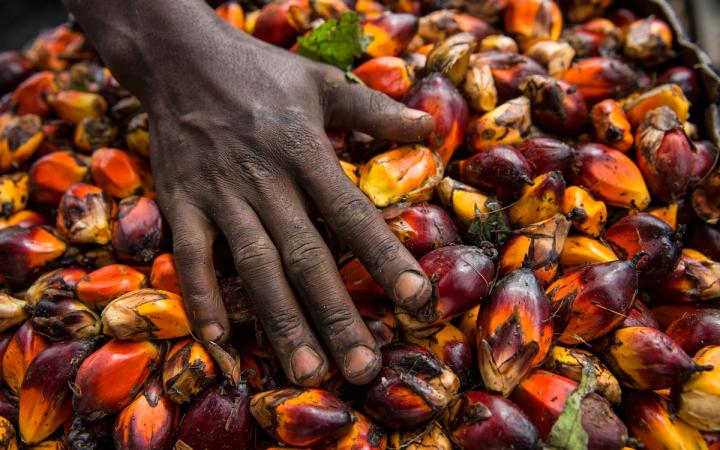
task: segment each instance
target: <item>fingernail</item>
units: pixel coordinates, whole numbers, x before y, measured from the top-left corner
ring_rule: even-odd
[[[322,360],[318,354],[310,347],[306,345],[302,345],[294,351],[291,360],[291,366],[296,382],[299,383],[315,375],[322,365]]]
[[[425,301],[429,293],[428,284],[425,277],[415,271],[410,270],[400,274],[395,283],[395,293],[397,301],[403,306],[421,306]]]
[[[406,118],[410,120],[420,120],[428,118],[426,117],[431,117],[430,115],[423,111],[418,110],[414,109],[406,109],[405,114],[404,112],[405,118]]]
[[[377,354],[370,348],[364,345],[359,345],[354,347],[346,354],[344,363],[346,375],[351,378],[362,375],[375,365],[377,358]]]
[[[202,340],[207,341],[211,341],[215,342],[221,339],[224,333],[224,329],[216,322],[212,322],[202,327],[199,334]]]

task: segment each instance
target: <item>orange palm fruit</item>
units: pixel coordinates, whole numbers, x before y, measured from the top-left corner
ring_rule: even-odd
[[[425,43],[434,44],[442,41],[455,34],[462,32],[469,32],[475,35],[476,39],[482,39],[493,32],[493,28],[486,22],[480,18],[447,9],[439,9],[421,17],[419,21],[418,35]]]
[[[654,208],[647,210],[648,213],[665,221],[673,230],[677,230],[678,220],[678,215],[680,207],[679,202],[674,202],[664,207],[660,207]]]
[[[630,259],[639,258],[637,265],[640,287],[650,287],[655,286],[664,281],[674,269],[680,257],[682,244],[677,233],[664,221],[647,213],[638,213],[638,214],[626,216],[617,221],[605,231],[605,238],[618,256],[624,259]]]
[[[527,77],[521,86],[522,93],[531,101],[532,118],[533,124],[537,125],[546,130],[559,134],[573,136],[580,134],[585,127],[588,119],[588,110],[583,97],[576,87],[564,81],[555,78],[537,75]]]
[[[402,343],[392,343],[382,347],[383,367],[380,373],[365,389],[361,402],[367,415],[390,430],[406,429],[426,424],[440,415],[458,391],[459,380],[452,370],[442,363],[429,351],[417,345]]]
[[[44,137],[41,120],[39,116],[31,114],[17,116],[12,118],[0,128],[0,172],[6,172],[13,168],[20,166],[34,155],[42,142]]]
[[[322,448],[322,450],[385,450],[387,447],[387,436],[385,432],[366,417],[357,411],[353,411],[355,418],[352,427],[348,433],[340,438],[337,442]]]
[[[415,450],[453,450],[453,444],[442,427],[438,423],[434,422],[422,429],[411,431],[397,431],[391,434],[390,439],[390,445],[388,448],[394,449]]]
[[[698,351],[707,346],[713,346],[720,345],[720,310],[713,308],[699,308],[695,310],[686,311],[667,326],[665,333],[689,355],[696,355]]]
[[[347,175],[351,182],[357,186],[359,182],[360,171],[359,167],[351,163],[344,161],[340,160],[339,162],[341,167],[346,175]]]
[[[475,112],[484,113],[494,109],[497,105],[497,92],[491,69],[489,65],[472,65],[466,74],[465,81],[463,85],[463,91],[468,99],[469,105]]]
[[[621,400],[622,391],[619,383],[617,379],[607,367],[601,362],[599,358],[588,351],[577,348],[573,348],[558,346],[554,346],[550,352],[548,360],[544,366],[550,371],[573,380],[579,383],[582,378],[584,364],[592,364],[596,379],[597,386],[596,391],[613,404],[619,404]]]
[[[478,51],[482,53],[494,51],[512,53],[518,53],[519,49],[516,41],[507,35],[499,34],[492,34],[482,39],[479,44]]]
[[[383,215],[390,229],[410,252],[418,259],[433,250],[442,247],[460,243],[460,237],[457,229],[450,216],[440,206],[422,203],[406,206],[395,206],[384,210]]]
[[[463,333],[470,342],[474,344],[476,341],[476,336],[477,322],[480,311],[480,305],[477,305],[472,309],[468,311],[460,317],[456,325],[459,330]]]
[[[13,102],[18,105],[17,114],[21,115],[30,114],[34,114],[44,117],[50,113],[50,108],[47,102],[47,96],[58,91],[59,88],[55,80],[55,73],[51,71],[42,71],[32,75],[22,82],[14,91],[12,97]]]
[[[45,31],[35,38],[31,45],[25,53],[26,57],[30,59],[36,67],[58,71],[66,69],[72,57],[79,55],[85,43],[85,36],[81,33],[72,29],[70,25],[64,24]]]
[[[517,269],[501,279],[494,287],[486,303],[482,305],[478,319],[476,335],[480,373],[486,388],[507,396],[530,370],[542,363],[550,349],[553,333],[550,305],[541,285],[530,269]]]
[[[91,305],[104,306],[112,300],[124,294],[143,288],[147,285],[147,277],[142,273],[128,266],[120,264],[113,264],[96,270],[86,275],[77,283],[76,290],[78,298],[82,301]]]
[[[504,245],[500,251],[498,266],[499,275],[503,276],[517,269],[524,267],[531,269],[542,285],[547,285],[555,277],[561,252],[570,227],[570,222],[562,214],[557,214],[549,219],[515,231]]]
[[[658,297],[668,301],[685,302],[715,300],[720,298],[720,262],[713,261],[698,251],[687,248],[683,248],[677,264],[672,272],[656,290]]]
[[[181,286],[179,277],[174,259],[172,253],[164,253],[155,258],[152,265],[150,277],[150,285],[155,289],[163,290],[171,292],[177,295],[182,295]]]
[[[385,302],[357,302],[356,307],[365,324],[372,334],[379,347],[388,343],[395,341],[399,335],[399,331],[396,318],[391,305]]]
[[[539,445],[539,435],[538,430],[518,406],[500,395],[478,390],[473,390],[462,394],[449,406],[448,428],[451,432],[453,441],[463,450],[477,450],[491,448],[533,449]]]
[[[541,438],[545,439],[560,415],[569,397],[578,387],[578,383],[568,378],[539,369],[524,378],[509,398],[516,403],[539,430]],[[627,428],[613,411],[608,401],[598,394],[591,392],[582,399],[580,406],[581,416],[580,420],[582,428],[588,435],[588,450],[612,449],[622,449],[628,437]]]
[[[673,32],[669,25],[664,21],[651,16],[651,17],[640,19],[629,24],[625,32],[623,52],[626,56],[639,62],[645,65],[654,65],[665,61],[673,55]]]
[[[31,196],[34,201],[53,206],[57,206],[65,191],[75,184],[86,181],[89,177],[90,172],[88,158],[69,151],[58,151],[43,156],[35,161],[32,165],[29,172],[31,188]]]
[[[103,333],[118,339],[142,341],[148,339],[169,339],[187,336],[191,330],[190,322],[184,307],[183,298],[171,292],[151,289],[142,289],[129,292],[113,300],[105,306],[102,312]]]
[[[507,145],[495,145],[483,150],[469,158],[458,162],[461,181],[486,192],[490,192],[496,195],[501,202],[509,203],[520,197],[523,187],[532,183],[531,175],[532,171],[530,164],[520,151]]]
[[[634,437],[638,439],[647,450],[679,450],[688,449],[707,450],[708,447],[701,433],[671,412],[670,402],[664,397],[656,393],[635,391],[630,390],[624,397],[622,407],[623,415]]]
[[[561,212],[569,216],[573,226],[580,231],[592,237],[596,238],[600,236],[607,221],[607,209],[605,205],[602,201],[594,199],[591,193],[584,188],[577,186],[569,186],[565,190],[561,206]]]
[[[125,136],[126,145],[129,150],[145,157],[150,157],[150,144],[149,129],[148,114],[145,112],[141,112],[134,116],[128,123]]]
[[[0,333],[0,381],[4,381],[4,379],[2,359],[17,330],[7,330],[7,331]],[[13,415],[9,411],[13,409],[17,412],[15,406],[6,399],[4,394],[0,393],[0,416],[8,417]],[[13,419],[16,423],[17,414],[15,414]]]
[[[700,350],[694,359],[695,363],[700,366],[711,366],[713,370],[695,373],[678,389],[679,403],[678,416],[692,426],[705,431],[715,431],[720,430],[720,385],[720,345],[706,347]]]
[[[452,324],[446,323],[441,329],[431,335],[422,338],[418,338],[409,333],[405,337],[406,341],[420,346],[432,352],[437,358],[440,361],[449,367],[457,376],[460,382],[460,389],[466,389],[471,387],[474,361],[473,354],[473,344],[461,331]]]
[[[111,221],[114,205],[109,196],[96,186],[83,183],[78,183],[69,188],[63,196],[58,207],[57,228],[67,241],[76,244],[93,244],[104,245],[109,243],[111,239]]]
[[[18,450],[18,445],[16,432],[10,420],[4,417],[0,416],[0,447],[7,450]]]
[[[68,450],[68,447],[64,440],[65,439],[56,439],[52,440],[46,440],[28,448],[30,450]]]
[[[38,212],[30,210],[23,210],[14,214],[7,219],[0,218],[0,230],[11,227],[16,226],[24,228],[29,228],[36,226],[48,225],[49,222],[46,216]]]
[[[442,179],[443,165],[440,157],[428,148],[420,145],[407,145],[386,152],[373,157],[362,169],[360,178],[359,187],[377,207],[383,207],[402,201],[410,201],[414,202],[427,200],[431,197],[438,182]]]
[[[623,385],[640,390],[656,390],[668,388],[680,385],[686,381],[695,373],[710,370],[712,366],[698,364],[694,361],[668,336],[660,330],[648,327],[637,326],[618,329],[608,336],[606,340],[600,344],[602,359]]]
[[[98,335],[101,331],[101,325],[100,318],[89,308],[81,302],[70,298],[64,298],[51,301],[43,299],[34,306],[32,322],[35,330],[52,341],[59,341],[69,339],[82,339]]]
[[[369,17],[362,21],[362,29],[364,36],[372,39],[368,45],[366,51],[371,57],[386,56],[399,56],[406,48],[414,36],[418,28],[418,21],[417,17],[411,14],[393,13],[388,13],[374,17]]]
[[[651,199],[647,187],[640,171],[633,161],[621,152],[601,144],[591,143],[580,145],[576,150],[576,156],[572,171],[572,184],[583,186],[590,190],[594,196],[609,205],[623,208],[644,210],[649,204]]]
[[[488,213],[492,210],[487,206],[487,202],[491,199],[484,194],[470,186],[455,180],[449,177],[444,177],[436,187],[436,191],[442,203],[447,207],[451,209],[455,216],[464,224],[468,226],[482,213]]]
[[[0,217],[8,218],[13,214],[24,209],[27,205],[29,194],[29,177],[27,173],[23,172],[15,172],[4,175],[0,175]]]
[[[113,226],[112,249],[121,261],[137,265],[150,265],[155,257],[162,253],[165,248],[167,233],[166,227],[158,204],[153,200],[147,197],[132,196],[123,199],[119,202]]]
[[[560,265],[565,269],[571,269],[582,265],[604,263],[614,261],[618,259],[610,247],[602,241],[582,236],[567,236],[560,256]]]
[[[47,101],[55,114],[63,120],[77,124],[83,119],[87,117],[100,118],[106,113],[108,106],[106,100],[98,94],[87,92],[69,90],[57,92],[48,96]]]
[[[547,288],[547,294],[552,306],[556,333],[561,344],[571,345],[592,341],[612,331],[629,313],[638,290],[638,286],[635,261],[615,261],[606,263],[584,266],[575,271],[560,277]]]
[[[31,228],[13,227],[0,230],[0,280],[10,285],[28,285],[52,263],[62,256],[67,248],[66,244],[55,235],[53,231],[45,227],[36,226]]]
[[[28,303],[23,300],[15,298],[8,294],[0,291],[0,332],[4,332],[21,323],[29,317]]]
[[[73,145],[79,150],[90,154],[93,150],[111,145],[117,137],[118,129],[108,117],[86,117],[81,119],[75,128],[73,136]]]
[[[637,85],[637,76],[634,70],[618,59],[609,57],[590,57],[576,62],[560,76],[565,81],[576,86],[589,106],[604,99],[622,97],[634,89]]]
[[[476,36],[470,32],[462,32],[451,36],[441,42],[437,43],[427,56],[425,69],[426,73],[438,72],[443,75],[456,86],[459,86],[463,81],[468,70],[471,55],[475,49],[477,42]]]
[[[36,444],[47,438],[65,422],[72,414],[72,399],[73,391],[71,387],[79,367],[84,360],[92,353],[99,343],[98,339],[86,339],[84,340],[72,340],[51,345],[36,355],[28,367],[19,392],[19,429],[23,442],[30,444]]]
[[[402,59],[394,56],[383,56],[370,59],[357,67],[353,72],[368,87],[383,93],[395,99],[400,99],[409,91],[413,84],[414,78],[414,69]]]
[[[178,341],[170,348],[162,369],[162,381],[168,398],[178,404],[189,402],[191,398],[201,392],[215,381],[219,372],[209,352],[199,343],[190,338],[185,338]]]
[[[576,54],[575,50],[571,45],[566,42],[559,42],[552,40],[542,40],[536,42],[525,51],[524,54],[546,67],[550,75],[555,76],[559,76],[570,67]]]
[[[151,341],[124,341],[113,339],[91,354],[79,367],[75,381],[76,389],[74,390],[73,407],[75,413],[86,417],[92,421],[120,411],[132,402],[148,378],[161,364],[165,350],[164,345]]]
[[[138,161],[122,150],[110,148],[101,148],[93,152],[91,169],[93,178],[96,184],[106,192],[112,196],[120,199],[135,195],[141,195],[147,191],[147,183],[143,182],[147,175],[143,173],[144,169],[140,166]]]
[[[215,10],[216,14],[235,27],[241,30],[244,30],[245,22],[245,15],[242,6],[236,1],[226,1],[216,7]]]
[[[615,101],[611,99],[606,99],[594,105],[590,113],[590,118],[593,126],[595,138],[602,143],[623,152],[627,152],[632,148],[633,142],[632,128],[622,107]]]
[[[456,87],[446,78],[440,74],[431,74],[419,81],[408,93],[405,102],[408,107],[424,111],[431,115],[435,121],[435,127],[427,139],[428,147],[438,153],[443,163],[447,164],[456,150],[463,142],[468,122],[469,112],[467,103]]]
[[[370,302],[386,298],[384,290],[372,277],[358,258],[353,258],[340,268],[339,272],[347,290],[353,300],[357,302]]]
[[[180,417],[179,405],[172,402],[164,393],[162,384],[156,378],[149,382],[141,393],[116,416],[114,427],[114,441],[116,448],[127,449],[143,449],[166,448],[172,443],[172,436]]]
[[[688,118],[689,114],[690,103],[679,86],[671,83],[659,86],[642,93],[634,94],[620,101],[629,121],[633,127],[637,127],[644,122],[646,114],[650,111],[664,106],[670,109],[677,115],[677,119],[683,124]]]
[[[520,143],[529,133],[531,124],[530,109],[530,101],[525,97],[518,97],[504,103],[481,116],[474,118],[469,125],[468,137],[471,148],[479,152],[497,145],[511,145]]]
[[[563,24],[561,11],[556,3],[551,0],[515,0],[510,2],[504,13],[504,29],[517,40],[522,50],[527,50],[533,43],[543,40],[557,40],[560,36]]]
[[[503,102],[522,95],[520,87],[524,80],[531,75],[543,75],[547,76],[547,72],[544,67],[529,57],[512,52],[506,51],[491,51],[484,53],[477,53],[471,56],[470,63],[472,67],[477,67],[485,65],[490,66],[499,102]]]
[[[305,31],[305,16],[310,13],[310,3],[306,0],[282,0],[284,1],[268,3],[261,9],[259,14],[251,20],[248,16],[247,21],[251,22],[245,25],[252,27],[252,34],[257,38],[275,45],[285,47],[289,47],[295,42],[297,37]]]
[[[34,330],[30,321],[26,321],[15,333],[15,334],[5,350],[3,357],[3,374],[5,382],[12,393],[16,395],[20,392],[20,387],[25,375],[27,368],[34,357],[48,346],[48,340]]]
[[[560,212],[565,193],[565,183],[561,172],[553,171],[535,177],[532,185],[526,185],[523,189],[521,196],[517,202],[510,206],[507,213],[510,224],[515,228],[521,228],[544,221],[551,218],[555,215]]]
[[[250,405],[250,410],[253,416],[264,429],[275,438],[289,445],[302,446],[313,446],[334,441],[348,433],[351,429],[355,418],[351,409],[339,399],[327,391],[316,389],[306,389],[289,387],[260,393],[253,396]]]

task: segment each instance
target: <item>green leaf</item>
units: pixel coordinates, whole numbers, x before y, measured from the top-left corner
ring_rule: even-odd
[[[489,199],[484,205],[492,211],[490,212],[480,212],[476,207],[475,216],[468,229],[468,235],[470,242],[474,245],[481,247],[486,247],[488,243],[492,244],[496,249],[500,248],[510,236],[512,231],[508,224],[505,214],[502,212],[500,204],[494,199]]]
[[[583,366],[582,377],[579,386],[571,394],[566,401],[561,414],[553,426],[546,440],[544,448],[550,450],[586,450],[588,447],[589,436],[582,426],[582,401],[587,395],[595,390],[596,386],[596,377],[595,370],[591,361],[584,359],[581,362]]]
[[[363,54],[366,44],[357,13],[343,13],[339,20],[329,19],[309,34],[298,38],[298,54],[314,60],[334,65],[344,70],[350,69],[354,60]]]

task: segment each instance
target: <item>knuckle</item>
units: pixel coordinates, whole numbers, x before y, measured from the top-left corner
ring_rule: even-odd
[[[326,254],[326,250],[313,239],[308,237],[291,242],[287,257],[286,263],[290,276],[297,279],[302,277],[310,271],[314,271],[319,266],[319,262],[324,261]]]
[[[296,311],[279,309],[280,310],[274,310],[265,317],[265,326],[272,338],[279,339],[295,340],[301,333],[303,326],[303,321]]]
[[[233,247],[233,253],[235,257],[236,266],[239,271],[251,271],[255,273],[262,273],[272,268],[276,265],[277,257],[277,251],[271,242],[265,238],[256,238],[242,242],[237,242]]]
[[[361,233],[369,227],[375,219],[375,212],[370,208],[366,199],[348,190],[343,190],[334,198],[331,204],[331,209],[337,213],[334,216],[335,225],[339,232],[343,234],[350,234]]]
[[[348,306],[341,304],[321,306],[317,311],[317,315],[324,332],[330,340],[341,337],[346,335],[347,331],[355,327],[356,323],[356,318],[354,313]]]
[[[363,262],[368,269],[373,271],[378,270],[387,262],[394,261],[400,256],[400,244],[394,236],[376,238],[369,248],[364,258]]]
[[[185,233],[175,233],[173,245],[174,258],[179,266],[189,266],[206,263],[207,248],[202,239],[199,239],[192,237]]]

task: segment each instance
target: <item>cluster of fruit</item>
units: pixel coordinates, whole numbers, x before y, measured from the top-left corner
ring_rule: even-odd
[[[351,386],[333,368],[319,388],[288,387],[222,241],[216,244],[215,262],[226,308],[234,325],[231,344],[202,343],[193,339],[170,246],[171,237],[155,199],[149,161],[149,119],[141,104],[115,81],[74,24],[63,25],[42,34],[23,52],[0,52],[0,155],[0,446],[52,449],[191,449],[300,448],[349,450],[396,449],[623,449],[720,449],[720,175],[716,145],[699,137],[715,134],[689,120],[702,117],[705,92],[695,68],[678,65],[677,37],[668,22],[605,0],[505,0],[284,0],[253,9],[231,1],[216,7],[217,15],[262,40],[347,69],[349,78],[434,116],[435,128],[425,143],[399,146],[348,130],[327,130],[344,171],[372,201],[433,282],[433,298],[418,312],[393,307],[359,261],[329,234],[347,290],[382,349],[383,369],[367,386]],[[316,53],[313,42],[339,48]]]

